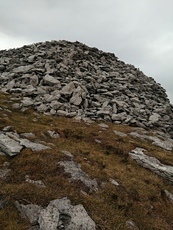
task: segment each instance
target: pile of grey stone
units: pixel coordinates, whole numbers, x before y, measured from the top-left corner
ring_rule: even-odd
[[[138,68],[119,60],[114,54],[101,51],[96,48],[91,48],[79,42],[70,42],[64,41],[53,41],[34,44],[15,49],[5,50],[0,51],[0,90],[9,93],[18,94],[21,99],[20,103],[14,103],[14,108],[19,108],[24,110],[31,106],[38,111],[49,114],[71,117],[89,118],[93,120],[103,120],[113,122],[119,124],[127,124],[145,128],[147,127],[158,128],[165,132],[169,132],[173,137],[173,107],[170,103],[165,91],[158,82],[157,84],[154,79],[143,74]]]

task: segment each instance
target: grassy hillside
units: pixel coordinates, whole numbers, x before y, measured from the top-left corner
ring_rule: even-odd
[[[105,230],[122,230],[127,229],[126,225],[126,221],[133,220],[140,230],[169,230],[173,228],[173,205],[164,195],[162,191],[166,189],[173,194],[173,186],[148,170],[143,168],[128,156],[129,151],[137,147],[141,147],[146,149],[148,155],[157,157],[162,162],[166,164],[173,165],[173,152],[165,151],[152,145],[151,143],[135,139],[129,136],[125,137],[121,137],[114,134],[113,129],[121,132],[128,133],[136,129],[132,127],[118,125],[107,123],[110,128],[104,129],[99,126],[97,122],[90,124],[72,119],[63,117],[56,117],[40,114],[30,109],[23,112],[12,108],[12,105],[16,100],[15,96],[0,94],[0,131],[6,126],[11,126],[12,131],[19,133],[31,132],[36,135],[30,139],[33,141],[38,141],[51,147],[51,149],[42,151],[34,152],[28,149],[23,149],[20,154],[12,158],[0,155],[0,169],[5,162],[9,162],[11,171],[5,179],[0,179],[0,200],[4,199],[4,208],[0,210],[0,229],[5,230],[22,230],[29,229],[30,225],[27,221],[21,218],[14,204],[16,200],[24,204],[31,203],[46,206],[51,200],[67,196],[71,200],[72,204],[82,203],[89,215],[97,225],[98,229]],[[86,187],[80,182],[68,182],[69,175],[65,174],[62,167],[58,166],[58,162],[69,158],[60,151],[65,150],[71,152],[74,156],[74,161],[80,163],[82,170],[86,172],[93,180],[95,177],[99,185],[98,191],[89,193]],[[45,188],[40,188],[32,184],[26,183],[25,178],[26,174],[33,180],[42,180],[46,186]],[[52,138],[48,132],[49,130],[57,132],[60,136],[59,138]],[[116,186],[110,183],[110,179],[116,180],[120,186]],[[96,139],[102,142],[97,144]]]

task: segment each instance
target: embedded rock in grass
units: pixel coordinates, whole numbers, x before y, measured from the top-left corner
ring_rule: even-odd
[[[10,156],[14,156],[18,154],[22,150],[23,146],[21,146],[21,144],[13,139],[4,134],[0,134],[0,151]]]
[[[60,151],[67,156],[71,158],[73,158],[73,155],[68,151],[64,150]]]
[[[20,204],[17,200],[15,203],[16,208],[18,209],[22,217],[29,220],[32,225],[35,225],[34,228],[42,230],[55,230],[59,229],[70,230],[96,230],[96,226],[94,222],[88,215],[86,211],[83,206],[83,205],[80,204],[75,206],[71,205],[71,204],[70,200],[65,197],[61,199],[56,199],[50,202],[48,206],[44,209],[40,206],[32,204],[26,205]]]
[[[98,189],[98,185],[96,179],[90,179],[88,175],[82,170],[80,165],[73,161],[62,161],[58,163],[60,164],[59,165],[64,167],[64,169],[65,173],[70,174],[71,178],[70,176],[69,181],[81,181],[86,187],[90,189],[90,191],[96,191]]]
[[[173,166],[162,164],[159,160],[154,157],[147,156],[147,155],[143,153],[147,150],[141,148],[137,148],[133,150],[128,154],[130,155],[132,159],[136,160],[137,162],[145,168],[149,169],[153,172],[169,181],[169,182],[173,183]]]
[[[113,132],[117,135],[122,137],[126,137],[128,135],[124,133],[119,131],[113,130]]]
[[[72,230],[95,230],[96,226],[94,222],[88,215],[86,211],[82,205],[81,204],[74,206],[72,206],[70,200],[65,197],[66,198],[58,199],[54,200],[50,202],[47,208],[42,210],[40,214],[38,222],[39,222],[40,228],[40,229],[45,230],[55,230],[59,229]]]
[[[40,214],[42,209],[44,209],[40,206],[33,204],[24,205],[19,203],[18,201],[15,201],[15,205],[18,210],[20,213],[22,217],[22,218],[29,219],[30,223],[33,225],[39,224],[38,223],[39,216]]]
[[[166,190],[164,190],[164,192],[166,196],[171,202],[172,204],[173,202],[173,194],[169,192]]]
[[[162,148],[169,151],[173,150],[173,139],[171,139],[169,135],[162,133],[162,137],[161,135],[156,136],[157,135],[155,132],[155,136],[152,136],[147,134],[140,134],[137,132],[132,132],[128,135],[130,135],[135,138],[139,138],[139,139],[152,141],[153,146],[154,145]]]
[[[38,151],[42,150],[51,149],[49,146],[45,146],[45,145],[39,143],[35,143],[30,141],[27,139],[20,139],[20,143],[21,145],[27,147],[25,148],[29,148],[33,151]]]
[[[6,168],[1,168],[0,171],[0,178],[2,179],[6,178],[6,177],[11,170],[12,169],[9,169],[5,167]]]
[[[28,175],[25,176],[25,180],[28,184],[29,183],[33,184],[41,188],[45,188],[46,187],[42,180],[31,180]]]
[[[103,123],[97,125],[101,126],[99,127],[106,129],[110,127],[106,124],[104,123]]]

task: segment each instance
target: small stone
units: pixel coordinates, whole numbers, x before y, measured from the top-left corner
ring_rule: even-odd
[[[102,123],[97,125],[101,126],[99,127],[106,129],[110,127],[106,124]]]
[[[116,186],[119,186],[119,183],[113,179],[108,180],[110,181],[110,183]]]

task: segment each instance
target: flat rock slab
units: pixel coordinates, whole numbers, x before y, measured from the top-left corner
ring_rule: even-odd
[[[29,148],[33,151],[39,151],[41,150],[52,149],[49,147],[39,143],[35,143],[30,141],[27,139],[21,139],[20,142],[20,144],[26,147],[27,148]]]
[[[83,206],[84,205],[78,204],[80,205],[73,206],[68,198],[65,197],[61,199],[56,199],[50,202],[48,206],[45,209],[40,206],[32,204],[26,205],[21,204],[17,201],[16,200],[15,204],[17,208],[20,212],[22,217],[29,220],[31,224],[36,226],[36,229],[45,230],[55,230],[59,229],[66,230],[95,230],[96,226],[94,222],[88,215],[86,211]]]
[[[21,144],[13,139],[4,134],[0,134],[0,151],[1,151],[6,154],[10,156],[14,156],[18,154],[22,150],[23,146],[21,146]]]
[[[140,134],[137,132],[131,132],[129,135],[135,138],[138,138],[144,140],[152,141],[152,144],[159,147],[169,151],[172,151],[173,149],[173,139],[172,139],[168,137],[160,138],[156,136],[152,136],[144,134]]]
[[[20,138],[20,137],[17,133],[7,132],[7,133],[3,134],[5,133],[0,134],[0,153],[3,153],[10,156],[14,156],[20,153],[20,152],[23,148],[24,147],[29,148],[33,151],[38,151],[42,150],[51,149],[49,146],[45,146],[45,145],[39,143],[35,143],[30,141],[27,139]]]
[[[64,167],[64,169],[65,173],[70,174],[71,177],[68,179],[71,181],[81,181],[86,187],[90,189],[90,191],[96,191],[98,189],[98,185],[96,180],[94,179],[95,180],[90,179],[88,175],[82,170],[81,169],[80,164],[75,163],[77,162],[71,161],[63,161],[59,162],[59,165]]]
[[[166,165],[161,163],[159,160],[154,157],[147,156],[147,155],[143,153],[147,150],[141,148],[137,148],[133,150],[128,154],[141,165],[145,168],[149,169],[156,174],[161,176],[170,182],[173,183],[173,166]]]
[[[20,213],[22,218],[29,219],[30,223],[33,225],[39,224],[38,223],[38,219],[42,209],[43,209],[42,207],[34,204],[30,204],[26,205],[20,204],[17,200],[15,203],[16,208],[18,209]]]

